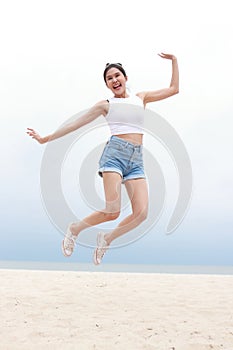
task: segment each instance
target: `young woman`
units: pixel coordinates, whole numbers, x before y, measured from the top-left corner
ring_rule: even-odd
[[[127,232],[133,229],[143,222],[147,216],[148,206],[148,196],[147,183],[144,172],[142,151],[144,110],[148,102],[153,102],[167,98],[179,92],[179,74],[176,56],[169,54],[162,53],[158,55],[162,58],[171,60],[172,64],[172,74],[170,86],[159,90],[151,91],[139,92],[133,95],[128,94],[126,87],[127,77],[125,70],[120,63],[107,64],[103,74],[106,85],[114,95],[111,99],[101,101],[96,104],[86,113],[73,122],[64,126],[49,136],[41,137],[34,129],[28,128],[27,134],[42,144],[46,143],[61,137],[91,122],[100,116],[104,116],[109,125],[112,136],[107,143],[99,162],[99,174],[103,177],[106,205],[104,209],[94,212],[90,215],[79,222],[70,224],[62,243],[62,248],[64,256],[71,256],[75,246],[77,237],[81,231],[91,226],[97,225],[101,223],[116,219],[120,215],[121,197],[121,184],[124,183],[131,202],[132,209],[132,213],[122,221],[119,224],[115,229],[110,232],[105,234],[101,232],[97,235],[97,246],[94,252],[93,259],[96,265],[100,264],[103,257],[111,242]]]

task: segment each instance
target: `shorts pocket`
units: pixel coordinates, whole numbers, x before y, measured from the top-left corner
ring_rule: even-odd
[[[117,159],[124,159],[129,157],[129,155],[127,151],[124,146],[125,145],[118,144],[120,143],[115,143],[113,140],[109,145],[108,153],[107,153],[110,158]]]

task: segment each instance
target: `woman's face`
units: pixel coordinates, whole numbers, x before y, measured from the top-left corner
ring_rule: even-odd
[[[108,88],[112,91],[116,98],[117,97],[125,97],[126,91],[126,83],[127,79],[120,70],[114,67],[108,70],[106,76],[106,84]]]

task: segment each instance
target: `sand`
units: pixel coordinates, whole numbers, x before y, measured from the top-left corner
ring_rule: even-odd
[[[213,275],[192,275],[92,272],[82,272],[7,270],[0,270],[0,311],[1,315],[0,332],[0,350],[33,349],[115,350],[205,350],[209,349],[233,350],[233,276]]]

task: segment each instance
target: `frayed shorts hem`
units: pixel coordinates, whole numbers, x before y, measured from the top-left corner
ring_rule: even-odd
[[[145,179],[147,179],[146,178],[145,174],[139,174],[131,175],[123,177],[121,170],[116,168],[104,167],[105,168],[100,168],[98,172],[99,176],[102,177],[104,172],[114,172],[119,174],[122,178],[122,183],[126,182],[128,180]]]
[[[100,168],[98,172],[98,173],[102,178],[103,176],[103,172],[113,172],[118,173],[123,179],[123,176],[121,170],[116,168],[110,167],[102,167],[104,168]]]

